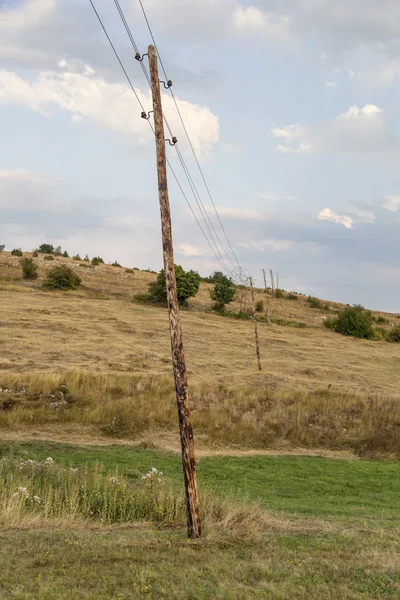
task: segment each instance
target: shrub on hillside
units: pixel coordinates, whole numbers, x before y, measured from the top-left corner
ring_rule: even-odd
[[[83,260],[87,262],[90,262],[90,258],[89,258],[88,254],[86,254]]]
[[[64,258],[69,258],[69,255],[67,251],[65,250],[62,255]]]
[[[397,325],[394,327],[387,333],[386,338],[388,342],[395,343],[400,343],[400,325]]]
[[[73,256],[73,260],[80,261],[82,260],[79,254],[79,253]]]
[[[104,260],[101,257],[97,256],[98,257],[93,257],[91,262],[93,266],[97,266],[101,264],[104,264]]]
[[[38,277],[38,265],[34,262],[32,258],[30,258],[24,257],[20,262],[24,279],[33,280],[37,279]]]
[[[126,268],[128,269],[125,269],[125,273],[129,273],[130,274],[134,273],[134,270],[130,268]]]
[[[264,302],[262,300],[258,300],[255,305],[255,308],[256,312],[263,312],[264,310]]]
[[[56,289],[67,290],[76,289],[81,284],[81,280],[79,276],[70,268],[67,265],[63,264],[55,266],[47,273],[45,282],[44,287],[51,289]]]
[[[54,251],[55,256],[62,256],[62,248],[60,245],[56,247]]]
[[[283,292],[284,291],[278,288],[275,291],[275,298],[276,298],[280,299],[285,297]]]
[[[32,257],[37,258],[39,255],[37,250],[36,250],[32,252]]]
[[[298,296],[297,294],[293,292],[289,292],[286,296],[286,299],[291,300],[297,301],[298,300]]]
[[[38,249],[38,252],[45,254],[53,254],[55,251],[54,246],[50,244],[48,244],[44,243],[46,244],[41,244]]]
[[[234,299],[235,295],[235,289],[232,280],[221,274],[221,277],[218,278],[212,290],[210,290],[210,296],[214,303],[214,308],[217,310],[224,310],[225,306],[230,303]]]
[[[319,309],[322,308],[322,304],[320,300],[317,298],[310,296],[308,296],[307,301],[307,302],[311,308]]]
[[[0,252],[3,252],[5,249],[5,244],[0,244]]]
[[[111,266],[116,267],[121,267],[121,263],[120,265],[117,261],[114,261]]]
[[[46,255],[44,258],[44,260],[50,261],[54,261],[54,256],[50,254],[51,255]]]
[[[187,272],[179,265],[175,265],[175,273],[176,277],[178,301],[180,306],[186,306],[188,298],[195,296],[198,291],[200,283],[200,278],[198,274],[192,271]],[[148,302],[162,304],[167,304],[166,284],[164,268],[158,274],[156,281],[150,282],[148,288]]]
[[[372,313],[360,305],[355,305],[351,307],[347,307],[339,313],[337,317],[333,319],[326,319],[324,322],[325,327],[332,329],[334,331],[343,335],[367,339],[375,339],[375,334],[372,325]]]
[[[226,277],[222,272],[216,271],[213,273],[208,277],[202,278],[202,281],[209,283],[215,284],[220,280],[224,280]]]
[[[18,248],[16,248],[11,251],[11,255],[16,256],[22,257],[23,255],[22,249]]]

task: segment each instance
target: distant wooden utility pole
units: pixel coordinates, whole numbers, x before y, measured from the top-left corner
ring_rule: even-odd
[[[252,301],[253,312],[253,316],[255,331],[255,336],[256,352],[258,367],[260,371],[262,370],[260,353],[259,342],[257,323],[256,314],[255,301],[253,285],[252,277],[250,277],[250,282]]]
[[[271,283],[272,297],[275,303],[275,289],[274,278],[273,273],[271,268],[270,271]]]
[[[190,416],[190,412],[187,377],[180,318],[174,264],[171,218],[167,182],[165,140],[159,80],[157,56],[155,47],[151,44],[148,49],[149,64],[151,79],[157,159],[158,184],[161,218],[163,253],[170,327],[172,358],[179,423],[186,497],[188,538],[198,538],[201,534],[201,529],[195,459],[193,431]]]
[[[267,285],[267,281],[266,276],[265,269],[263,269],[263,274],[265,291],[266,301],[266,309],[265,313],[269,323],[270,323],[270,315],[268,305],[268,298]]]

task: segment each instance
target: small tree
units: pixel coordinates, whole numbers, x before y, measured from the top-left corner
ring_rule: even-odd
[[[5,249],[5,244],[0,244],[0,253],[4,251]]]
[[[374,339],[375,335],[372,325],[372,313],[360,305],[356,305],[347,307],[335,318],[324,321],[324,325],[332,330],[347,336],[352,336],[357,338]]]
[[[179,265],[175,265],[175,271],[177,286],[177,292],[179,305],[186,306],[188,298],[195,296],[198,291],[200,283],[200,278],[198,274],[192,271],[187,272]],[[150,283],[148,287],[148,301],[156,303],[167,304],[166,282],[164,269],[162,269],[159,273],[156,280]]]
[[[264,304],[262,300],[258,300],[255,305],[255,308],[256,312],[263,312],[264,310]]]
[[[387,333],[386,338],[388,342],[395,343],[400,343],[400,325],[396,325]]]
[[[77,260],[78,261],[82,260],[79,254],[79,253],[73,256],[73,260]]]
[[[55,248],[54,253],[57,256],[61,256],[62,254],[62,248],[60,245]]]
[[[90,258],[89,258],[88,254],[86,254],[83,260],[87,262],[90,262]]]
[[[214,308],[218,310],[224,310],[225,306],[230,303],[234,299],[236,291],[232,280],[225,276],[221,273],[217,279],[213,289],[209,291],[211,299],[215,302]]]
[[[53,267],[47,274],[45,282],[44,287],[51,289],[58,289],[65,290],[76,289],[81,283],[81,279],[71,268],[64,264]]]
[[[67,251],[65,250],[62,255],[64,258],[69,258],[69,255]]]
[[[46,244],[41,244],[38,249],[38,252],[45,254],[54,254],[55,250],[53,245],[45,243]]]
[[[30,258],[24,257],[20,262],[23,274],[23,278],[26,279],[30,280],[34,280],[38,278],[38,265],[34,262],[32,258]]]
[[[93,257],[92,261],[91,261],[93,266],[97,266],[101,264],[104,264],[104,260],[100,257],[99,256],[97,257]]]
[[[11,251],[11,255],[15,256],[19,256],[19,257],[23,256],[23,253],[21,248],[16,248]]]

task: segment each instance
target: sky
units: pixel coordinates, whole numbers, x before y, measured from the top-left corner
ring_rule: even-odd
[[[279,272],[280,287],[331,300],[400,312],[399,228],[400,224],[400,1],[390,0],[143,0],[167,74],[212,198],[240,266],[262,286],[262,268]],[[88,0],[0,0],[0,243],[29,251],[45,241],[76,253],[102,256],[106,262],[116,260],[127,267],[161,269],[162,254],[154,137],[100,27]],[[205,275],[222,269],[193,216],[172,174],[168,173],[176,263]],[[146,111],[152,110],[150,90],[112,1],[94,1]],[[229,268],[235,261],[217,219],[169,92],[162,92],[163,109],[202,200],[224,247],[219,249]],[[119,0],[141,53],[145,53],[151,41],[138,0]],[[186,195],[201,222],[195,200],[174,149],[167,144],[167,156]]]

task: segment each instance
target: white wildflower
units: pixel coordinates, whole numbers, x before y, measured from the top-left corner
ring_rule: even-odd
[[[41,504],[41,500],[42,501],[40,497],[36,495],[35,496],[34,494],[33,499],[36,503]]]
[[[70,468],[70,472],[74,474],[75,474],[80,470],[77,468]]]
[[[44,464],[49,465],[53,464],[54,462],[52,458],[50,457],[48,457],[44,462]]]
[[[117,478],[113,476],[114,477],[110,477],[109,481],[113,484],[118,485],[120,485],[120,483],[118,479],[119,478]]]
[[[14,496],[21,495],[27,498],[29,497],[29,493],[26,487],[19,487],[17,491],[14,495]]]

